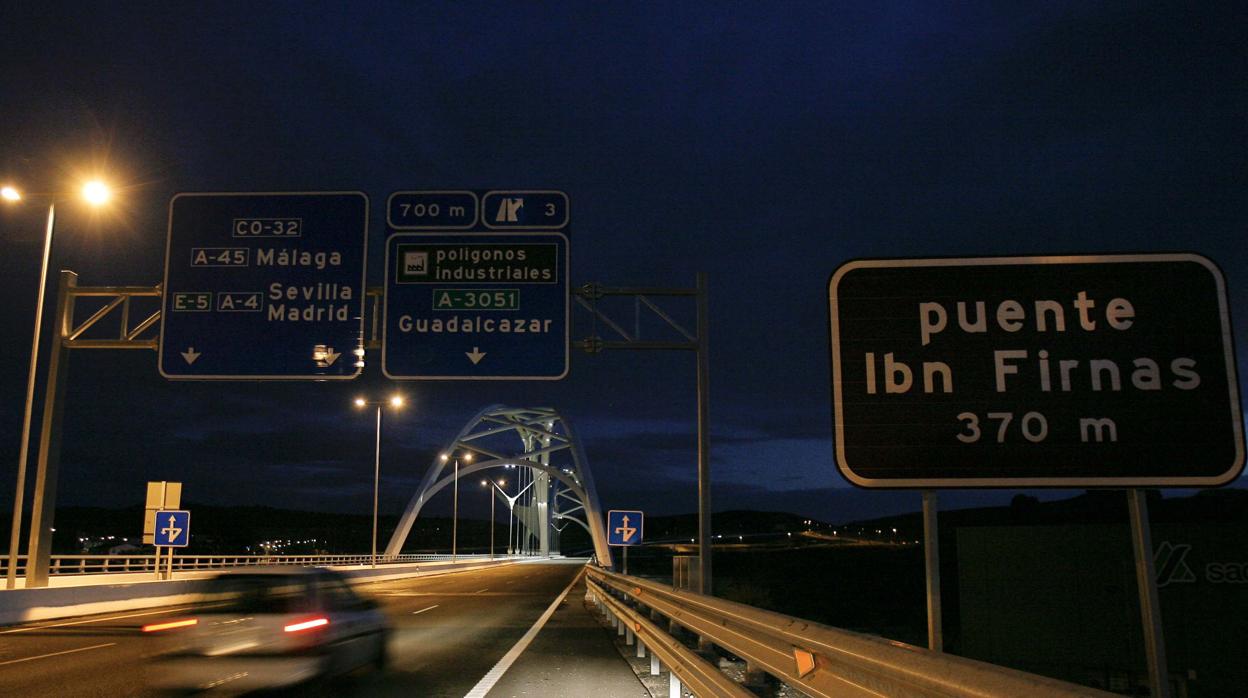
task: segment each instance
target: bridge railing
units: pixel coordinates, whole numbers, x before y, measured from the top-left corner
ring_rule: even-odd
[[[373,560],[369,554],[349,554],[306,555],[294,554],[244,554],[240,555],[174,555],[173,560],[173,571],[191,571],[262,565],[296,565],[303,566],[368,564]],[[156,556],[152,554],[138,555],[53,555],[50,559],[50,574],[54,576],[155,571]],[[452,559],[451,554],[402,554],[393,556],[377,556],[377,564],[448,561]],[[26,569],[26,555],[19,555],[17,573],[24,576]],[[455,556],[463,560],[489,559],[489,555],[477,554]],[[161,557],[161,566],[165,566],[167,558]]]
[[[674,677],[699,696],[750,695],[737,685],[731,691],[721,685],[724,673],[678,640],[682,635],[692,634],[704,650],[715,645],[747,662],[746,681],[769,675],[813,697],[855,697],[859,696],[1017,698],[1043,698],[1108,697],[1114,694],[881,638],[848,631],[714,597],[706,596],[589,566],[587,595],[611,617],[621,633],[639,639],[668,667]],[[657,673],[657,662],[652,658],[651,672]]]

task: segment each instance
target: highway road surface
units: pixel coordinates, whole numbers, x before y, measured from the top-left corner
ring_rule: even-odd
[[[485,675],[509,652],[576,577],[582,565],[579,561],[524,563],[431,577],[373,583],[356,588],[380,602],[394,629],[389,646],[390,665],[384,672],[352,676],[327,688],[330,695],[462,697],[477,687]],[[123,612],[0,628],[0,695],[43,696],[115,696],[152,695],[143,677],[148,659],[157,649],[159,640],[139,631],[142,625],[165,617],[193,615],[193,609],[182,606]],[[583,583],[568,598],[564,605],[582,603]]]

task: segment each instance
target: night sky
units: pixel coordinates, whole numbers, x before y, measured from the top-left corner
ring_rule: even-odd
[[[0,21],[0,178],[39,192],[71,190],[79,177],[98,172],[120,187],[115,207],[100,215],[68,202],[60,206],[53,266],[78,271],[81,285],[156,285],[162,276],[169,199],[179,191],[362,190],[372,198],[369,280],[381,285],[386,195],[404,189],[562,189],[570,195],[572,284],[692,286],[697,270],[710,274],[712,435],[715,508],[784,509],[838,521],[917,508],[919,494],[852,490],[833,465],[826,295],[830,272],[847,259],[866,257],[1192,250],[1210,256],[1225,270],[1233,313],[1248,309],[1248,244],[1248,11],[1239,3],[1101,3],[1084,1],[984,7],[960,3],[370,3],[352,10],[339,3],[6,3]],[[190,501],[367,513],[371,502],[372,421],[349,404],[356,395],[402,390],[413,406],[387,422],[383,443],[383,512],[398,513],[434,454],[478,408],[490,403],[557,406],[580,431],[604,505],[671,513],[695,510],[694,356],[675,353],[574,354],[570,376],[558,383],[392,383],[382,378],[377,354],[353,383],[178,383],[158,376],[155,352],[78,351],[71,356],[59,503],[116,507],[140,502],[147,479],[183,480]],[[0,490],[12,497],[45,210],[35,201],[0,212]],[[954,505],[1009,500],[1008,492],[948,494]],[[593,330],[589,315],[574,310],[573,340]],[[691,326],[691,305],[669,301],[665,306]],[[483,494],[466,505],[479,516],[487,501]],[[1235,330],[1244,371],[1242,324]]]

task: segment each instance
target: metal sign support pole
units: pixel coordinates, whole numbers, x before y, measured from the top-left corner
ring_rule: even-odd
[[[22,428],[19,458],[13,508],[8,561],[6,587],[13,590],[16,585],[16,571],[18,560],[29,449],[31,423],[35,392],[40,338],[47,278],[55,219],[55,204],[50,204],[48,208],[45,239],[37,301]]]
[[[161,546],[155,546],[155,552],[154,569],[155,579],[159,581],[162,576],[162,569]]]
[[[629,546],[623,546],[622,559],[623,557],[623,569],[622,573],[625,575],[628,575],[628,552]]]
[[[74,298],[71,290],[76,287],[77,275],[73,271],[62,270],[59,278],[55,328],[47,378],[33,503],[31,527],[29,537],[26,588],[47,587],[48,581],[60,452],[61,422],[66,384],[68,352],[65,340],[73,332],[72,323]]]
[[[1169,698],[1170,694],[1162,620],[1160,611],[1147,502],[1146,491],[1138,488],[1127,490],[1137,580],[1148,667],[1153,698]]]
[[[711,540],[712,534],[709,424],[709,375],[708,338],[709,326],[707,277],[705,272],[697,272],[697,327],[696,332],[697,388],[698,476],[699,510],[699,581],[697,593],[712,594],[712,571]]]
[[[924,527],[924,540],[926,579],[926,594],[928,626],[928,643],[930,651],[943,652],[943,642],[941,592],[939,561],[939,544],[937,510],[937,492],[925,489],[922,493],[922,508]]]

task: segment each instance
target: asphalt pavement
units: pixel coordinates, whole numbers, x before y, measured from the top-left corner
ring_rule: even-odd
[[[515,658],[515,667],[499,675],[499,683],[488,696],[547,695],[533,690],[551,685],[550,670],[557,681],[564,667],[578,667],[578,685],[592,685],[594,675],[603,681],[624,681],[633,674],[617,653],[611,666],[602,650],[611,644],[605,629],[589,625],[583,612],[583,587],[572,591],[555,609],[552,604],[576,578],[583,564],[571,560],[515,564],[430,577],[370,583],[356,588],[380,602],[394,629],[389,646],[389,666],[385,671],[353,676],[332,685],[331,695],[460,697],[477,688],[483,680],[549,609],[551,613],[547,629],[528,638],[533,644]],[[194,607],[180,606],[103,615],[0,628],[0,695],[47,696],[152,696],[143,677],[145,666],[160,644],[150,635],[141,634],[140,626],[163,618],[193,615]],[[614,693],[596,691],[603,698]],[[643,695],[628,691],[621,696]]]

